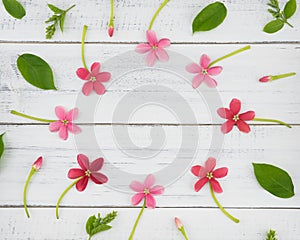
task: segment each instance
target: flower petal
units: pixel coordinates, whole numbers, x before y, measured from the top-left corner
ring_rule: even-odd
[[[201,190],[204,185],[208,182],[208,178],[206,177],[204,177],[202,178],[196,182],[194,186],[194,190],[197,192]]]
[[[204,81],[209,88],[214,88],[218,85],[217,84],[216,80],[207,75],[204,75]]]
[[[192,83],[192,87],[195,89],[199,87],[200,85],[204,80],[204,75],[201,73],[197,75],[193,78]]]
[[[247,111],[247,112],[240,114],[239,115],[239,119],[245,121],[249,121],[254,119],[255,117],[255,112],[253,111]]]
[[[105,175],[101,173],[95,172],[96,173],[92,173],[90,176],[91,179],[94,183],[99,184],[103,184],[108,182],[108,177]]]
[[[145,194],[143,193],[138,193],[134,195],[131,199],[131,201],[132,205],[136,206],[137,205],[140,203],[145,196]]]
[[[85,83],[82,88],[82,93],[86,96],[90,95],[90,93],[91,93],[93,89],[93,84],[94,86],[93,82],[89,81]]]
[[[97,158],[97,159],[90,163],[89,169],[92,173],[95,172],[100,171],[104,164],[104,159],[102,158]]]
[[[62,125],[59,130],[59,137],[64,140],[67,140],[68,136],[68,130],[66,125]]]
[[[67,113],[65,118],[66,120],[71,121],[75,120],[78,116],[79,111],[78,108],[73,108],[75,109],[72,109]]]
[[[229,133],[233,128],[234,124],[235,126],[235,121],[231,119],[230,119],[227,121],[223,124],[222,123],[221,130],[224,134],[225,134]]]
[[[165,62],[169,60],[169,56],[167,52],[163,49],[157,48],[159,49],[156,49],[155,53],[157,57],[160,61]]]
[[[213,76],[217,75],[221,73],[223,69],[221,66],[214,66],[216,67],[212,67],[207,70],[208,74]]]
[[[146,197],[146,204],[147,208],[154,209],[156,206],[156,201],[154,197],[150,194],[147,194]]]
[[[186,71],[190,72],[191,73],[200,73],[201,71],[201,67],[195,63],[190,63],[192,64],[188,64],[186,67]]]
[[[200,66],[205,69],[207,69],[210,62],[210,58],[205,54],[203,54],[200,59]]]
[[[67,126],[68,131],[69,131],[74,134],[78,134],[81,133],[81,128],[75,124],[71,123],[70,122]]]
[[[81,192],[85,190],[87,186],[89,178],[85,176],[76,183],[76,189],[80,192]]]
[[[59,120],[65,120],[66,114],[65,109],[61,106],[57,106],[55,109],[55,113]]]
[[[84,80],[88,80],[92,77],[91,76],[88,70],[84,68],[78,68],[76,72],[77,76],[81,79]]]
[[[111,77],[111,73],[107,72],[100,72],[102,73],[98,73],[96,76],[96,80],[100,82],[107,82],[109,81]]]
[[[152,30],[147,30],[146,34],[147,38],[148,41],[151,46],[155,45],[157,44],[157,40],[156,33]]]
[[[241,106],[241,101],[235,98],[230,102],[230,109],[234,115],[236,115],[240,112]]]
[[[138,192],[144,192],[145,187],[144,186],[141,182],[136,181],[132,181],[130,185],[130,187],[133,191]]]
[[[233,117],[234,117],[232,112],[227,108],[219,108],[217,111],[218,115],[222,118],[227,119],[233,119]]]
[[[55,122],[51,122],[49,125],[49,130],[52,132],[57,132],[63,124],[62,123],[61,121],[57,121]]]
[[[206,173],[208,173],[212,172],[216,165],[216,159],[211,157],[209,157],[205,163],[205,169]]]
[[[144,181],[144,187],[148,189],[149,189],[153,186],[155,182],[155,178],[154,175],[150,174],[149,174]]]
[[[86,155],[82,154],[78,154],[77,157],[78,164],[79,164],[81,168],[85,171],[89,169],[90,167],[88,166],[90,166],[88,157]]]
[[[149,44],[145,43],[140,43],[142,44],[138,44],[136,47],[135,51],[139,53],[143,54],[150,51],[152,48]]]
[[[170,46],[171,44],[171,43],[170,39],[164,38],[163,38],[159,40],[157,46],[160,48],[165,48]]]
[[[98,74],[100,70],[100,66],[101,66],[99,62],[94,62],[91,67],[91,71],[93,76],[96,76]]]
[[[220,184],[216,179],[212,178],[210,181],[213,191],[217,193],[222,193],[223,191],[223,190]]]
[[[192,167],[191,169],[192,175],[193,173],[196,177],[200,177],[200,172],[203,167],[199,165],[196,165]]]
[[[148,66],[153,66],[157,60],[158,59],[156,53],[155,55],[155,51],[153,50],[152,50],[147,54],[146,58],[146,62]]]
[[[228,173],[228,168],[224,167],[220,168],[219,168],[214,171],[213,172],[213,177],[217,178],[221,178],[225,177]]]
[[[85,176],[85,171],[81,169],[77,168],[73,168],[69,170],[68,174],[68,178],[72,179],[76,179],[80,177]]]
[[[236,124],[238,128],[241,132],[248,133],[251,131],[250,127],[246,122],[242,120],[238,120]]]
[[[94,91],[99,95],[103,95],[106,91],[105,87],[101,82],[95,81],[93,85]]]
[[[164,193],[164,187],[159,185],[157,185],[151,188],[149,189],[151,190],[149,190],[151,194],[156,195],[160,195]]]

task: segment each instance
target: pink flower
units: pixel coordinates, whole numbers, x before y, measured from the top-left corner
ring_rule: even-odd
[[[148,175],[143,183],[137,181],[133,181],[130,185],[130,188],[136,192],[138,193],[132,197],[131,201],[134,206],[138,205],[144,198],[146,201],[146,207],[154,209],[156,206],[156,202],[153,196],[154,195],[158,195],[163,194],[164,190],[164,187],[159,185],[153,186],[155,182],[155,177],[151,174],[149,175]]]
[[[114,32],[114,27],[113,26],[109,26],[108,31],[109,36],[112,37]]]
[[[36,171],[37,171],[41,168],[43,161],[43,157],[39,157],[34,163],[32,166],[32,168]]]
[[[199,178],[199,180],[195,183],[194,188],[196,192],[200,191],[205,184],[209,182],[211,184],[213,191],[217,193],[221,193],[223,192],[222,188],[216,178],[222,178],[226,176],[228,172],[228,168],[225,167],[214,170],[214,169],[216,165],[216,159],[211,157],[209,158],[208,158],[204,166],[197,165],[192,167],[191,171],[195,176]]]
[[[81,168],[74,168],[70,169],[68,173],[68,177],[71,179],[76,179],[80,178],[80,180],[76,183],[76,187],[79,192],[80,190],[80,192],[85,190],[87,186],[89,178],[95,183],[98,184],[102,184],[107,183],[108,179],[104,174],[100,173],[99,172],[103,166],[104,162],[104,158],[99,158],[90,163],[88,157],[82,154],[78,154],[77,158],[78,164],[79,164]]]
[[[100,62],[96,62],[92,64],[90,73],[86,68],[81,68],[77,69],[76,73],[79,78],[83,80],[87,81],[83,86],[82,91],[84,95],[88,96],[92,91],[93,90],[99,95],[103,95],[106,91],[105,86],[101,83],[106,82],[107,82],[111,79],[111,74],[108,72],[100,72]]]
[[[153,66],[157,60],[162,61],[168,61],[169,59],[168,53],[164,50],[164,48],[169,47],[171,43],[169,39],[165,38],[161,39],[158,42],[155,32],[152,30],[148,30],[146,33],[148,43],[144,43],[138,44],[136,48],[136,52],[141,53],[141,54],[148,53],[146,58],[146,62],[148,66]]]
[[[49,128],[51,132],[55,132],[59,131],[59,137],[65,141],[68,137],[68,131],[69,131],[74,134],[78,134],[81,132],[81,128],[74,124],[73,121],[74,120],[78,117],[78,109],[76,108],[72,109],[68,112],[66,112],[64,108],[58,105],[55,109],[56,116],[57,116],[59,120],[54,122],[50,123]]]
[[[269,82],[271,80],[271,76],[265,76],[261,78],[258,80],[261,82]]]
[[[210,62],[210,58],[207,55],[203,54],[200,59],[200,65],[196,64],[197,63],[192,63],[186,66],[186,70],[191,73],[197,74],[193,79],[192,84],[193,88],[198,88],[203,81],[208,87],[213,88],[217,86],[217,82],[211,77],[219,74],[223,71],[221,66],[209,67]]]
[[[224,134],[228,133],[232,130],[234,125],[237,125],[238,129],[242,132],[246,133],[250,132],[250,128],[248,124],[244,121],[249,121],[254,119],[255,117],[255,112],[253,111],[248,111],[244,113],[240,114],[239,114],[241,107],[241,101],[237,99],[234,98],[230,103],[229,109],[227,108],[219,108],[217,111],[218,115],[222,118],[227,119],[227,121],[222,125],[221,130]]]

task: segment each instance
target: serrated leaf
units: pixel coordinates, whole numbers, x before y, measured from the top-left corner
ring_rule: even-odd
[[[278,19],[274,20],[265,25],[265,26],[263,30],[264,32],[269,33],[269,34],[274,33],[282,29],[284,25],[284,22],[282,20]]]
[[[86,226],[86,230],[87,234],[91,235],[91,233],[94,221],[97,219],[95,216],[91,216],[87,221]]]
[[[17,19],[21,19],[26,15],[26,11],[21,3],[15,0],[2,0],[4,6],[7,12],[13,17]]]
[[[62,33],[64,30],[64,24],[66,13],[63,13],[61,16],[61,18],[59,22],[59,25]]]
[[[59,14],[63,13],[65,11],[51,4],[48,4],[48,6],[54,13]]]
[[[112,228],[111,226],[107,225],[100,225],[95,227],[91,230],[91,231],[90,235],[92,236],[96,234],[101,232],[106,231]]]
[[[4,132],[1,136],[0,134],[0,160],[2,156],[4,151],[4,146],[3,137],[5,133]]]
[[[220,25],[223,22],[227,15],[227,10],[224,4],[220,2],[217,2],[210,4],[207,6],[202,10],[200,12],[195,18],[192,25],[193,31],[193,33],[200,31],[208,31],[213,29]]]
[[[280,198],[289,198],[294,196],[294,186],[291,178],[287,172],[275,166],[267,164],[261,164],[253,163],[254,171],[257,180],[262,187],[267,191],[276,196]]]
[[[51,90],[49,89],[57,90],[54,84],[53,75],[53,74],[52,70],[47,62],[46,62],[41,58],[35,55],[31,54],[24,54],[20,56],[19,56],[17,60],[17,66],[22,75],[27,82],[34,86],[44,90]]]
[[[287,19],[293,16],[296,11],[297,7],[297,3],[296,0],[289,0],[286,4],[284,8],[284,12],[283,10],[284,15],[286,18]]]

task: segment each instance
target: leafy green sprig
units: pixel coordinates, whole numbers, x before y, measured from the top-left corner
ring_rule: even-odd
[[[266,240],[278,240],[276,237],[276,232],[274,230],[270,229],[270,230],[267,234],[267,236]]]

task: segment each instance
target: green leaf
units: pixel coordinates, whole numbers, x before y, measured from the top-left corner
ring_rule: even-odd
[[[270,229],[270,230],[267,234],[267,236],[266,240],[278,240],[276,237],[276,232],[274,230]]]
[[[59,25],[62,33],[64,30],[64,24],[66,13],[65,13],[61,15],[61,20],[60,18]]]
[[[4,132],[1,136],[0,134],[0,160],[2,156],[3,155],[4,149],[3,137],[5,133]]]
[[[91,235],[91,230],[92,232],[93,223],[98,219],[94,216],[91,216],[87,221],[86,226],[86,230],[87,234]]]
[[[284,15],[286,18],[287,19],[293,16],[296,11],[297,7],[297,3],[296,0],[289,0],[286,4],[284,8],[284,12],[283,10]]]
[[[24,54],[20,56],[19,56],[17,60],[17,66],[22,75],[26,81],[34,86],[39,88],[41,89],[48,90],[50,89],[57,90],[54,84],[53,78],[53,74],[52,70],[48,64],[47,62],[46,62],[41,58],[35,55],[31,54]]]
[[[264,29],[263,30],[264,32],[269,33],[269,34],[274,33],[278,31],[283,28],[284,24],[285,23],[281,20],[279,19],[275,19],[277,20],[274,20],[265,25]]]
[[[56,14],[61,14],[65,11],[51,4],[48,4],[48,7]]]
[[[221,24],[224,20],[225,19],[227,14],[227,10],[224,4],[220,2],[216,2],[211,4],[210,4],[203,9],[195,18],[192,25],[193,31],[193,33],[200,31],[208,31],[215,28]]]
[[[17,19],[22,19],[26,14],[26,12],[24,8],[21,3],[15,0],[2,0],[4,6],[7,12],[13,17]]]
[[[92,229],[90,235],[92,236],[96,234],[101,232],[106,231],[112,228],[111,226],[107,225],[99,225]]]
[[[261,164],[253,163],[254,171],[257,180],[262,187],[267,191],[276,196],[280,198],[289,198],[293,196],[294,196],[294,186],[291,178],[287,172],[275,166],[267,164]]]

